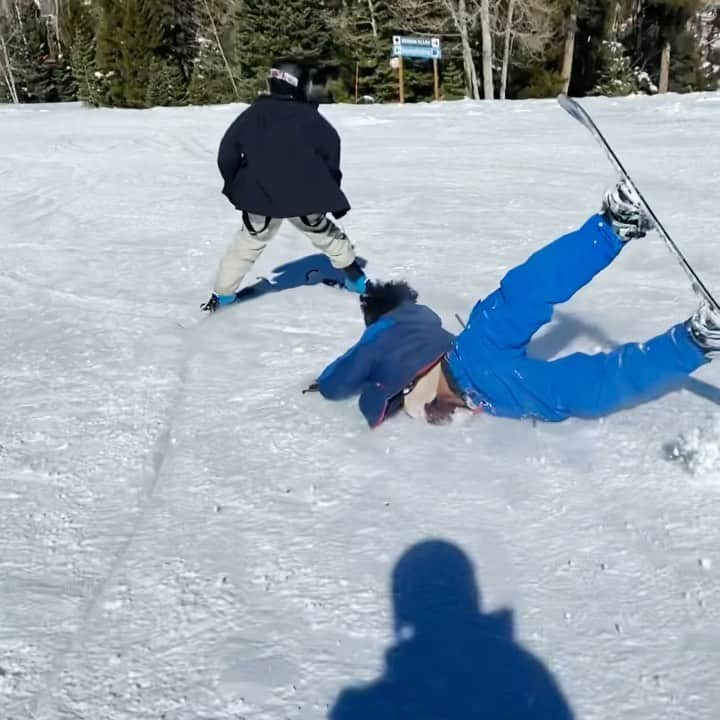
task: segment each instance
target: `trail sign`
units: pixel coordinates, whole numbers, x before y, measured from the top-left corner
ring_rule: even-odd
[[[409,58],[430,59],[442,59],[442,50],[439,38],[431,38],[404,36],[393,36],[393,56]]]
[[[438,62],[442,57],[441,43],[439,38],[404,36],[393,36],[391,67],[398,70],[399,80],[400,102],[404,103],[404,59],[409,58],[432,60],[433,64],[434,87],[436,100],[440,100]]]

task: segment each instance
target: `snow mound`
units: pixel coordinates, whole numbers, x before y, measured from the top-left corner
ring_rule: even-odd
[[[703,474],[720,469],[720,415],[715,415],[706,425],[698,427],[680,435],[676,439],[665,444],[664,449],[665,455],[669,460],[681,462],[692,475]]]

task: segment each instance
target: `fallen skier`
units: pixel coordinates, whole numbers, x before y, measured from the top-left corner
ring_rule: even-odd
[[[688,375],[709,361],[712,354],[720,349],[720,316],[705,300],[691,318],[644,343],[626,343],[606,353],[591,354],[575,353],[551,362],[532,358],[525,353],[532,336],[551,319],[554,305],[567,301],[611,262],[631,239],[643,237],[653,226],[631,188],[622,182],[604,194],[602,212],[589,218],[581,228],[555,240],[505,275],[498,289],[474,307],[465,330],[456,337],[442,328],[440,318],[429,308],[417,303],[417,294],[406,282],[370,283],[360,298],[366,329],[358,343],[327,367],[310,388],[335,401],[359,394],[359,407],[372,428],[399,411],[435,424],[447,422],[458,408],[505,417],[560,421],[570,417],[593,418],[653,399],[679,387]]]

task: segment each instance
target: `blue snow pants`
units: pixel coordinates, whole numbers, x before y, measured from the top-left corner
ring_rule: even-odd
[[[471,404],[495,415],[509,417],[532,417],[548,421],[560,421],[570,417],[592,418],[647,401],[679,387],[687,376],[708,361],[683,323],[646,342],[625,344],[609,352],[590,355],[578,352],[550,362],[528,357],[525,350],[534,333],[551,320],[555,304],[567,301],[618,255],[623,245],[604,217],[595,214],[578,230],[561,237],[534,254],[523,264],[507,272],[498,289],[474,307],[465,330],[459,335],[448,357],[449,370],[458,389],[465,394]]]

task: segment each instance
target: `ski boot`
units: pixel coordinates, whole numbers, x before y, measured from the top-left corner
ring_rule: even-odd
[[[648,231],[653,230],[654,224],[643,207],[639,198],[633,187],[621,179],[614,188],[606,190],[603,196],[602,212],[611,224],[615,232],[624,243],[632,239],[644,237]]]
[[[232,304],[236,301],[237,297],[235,294],[229,295],[218,295],[213,292],[208,301],[200,305],[202,311],[213,313],[220,307]]]
[[[344,286],[347,290],[360,294],[364,292],[367,285],[367,277],[356,259],[352,264],[345,268],[343,268],[343,272],[345,273]]]
[[[720,356],[720,312],[706,300],[703,299],[699,307],[693,316],[687,321],[686,325],[692,338],[708,357],[712,358]]]

